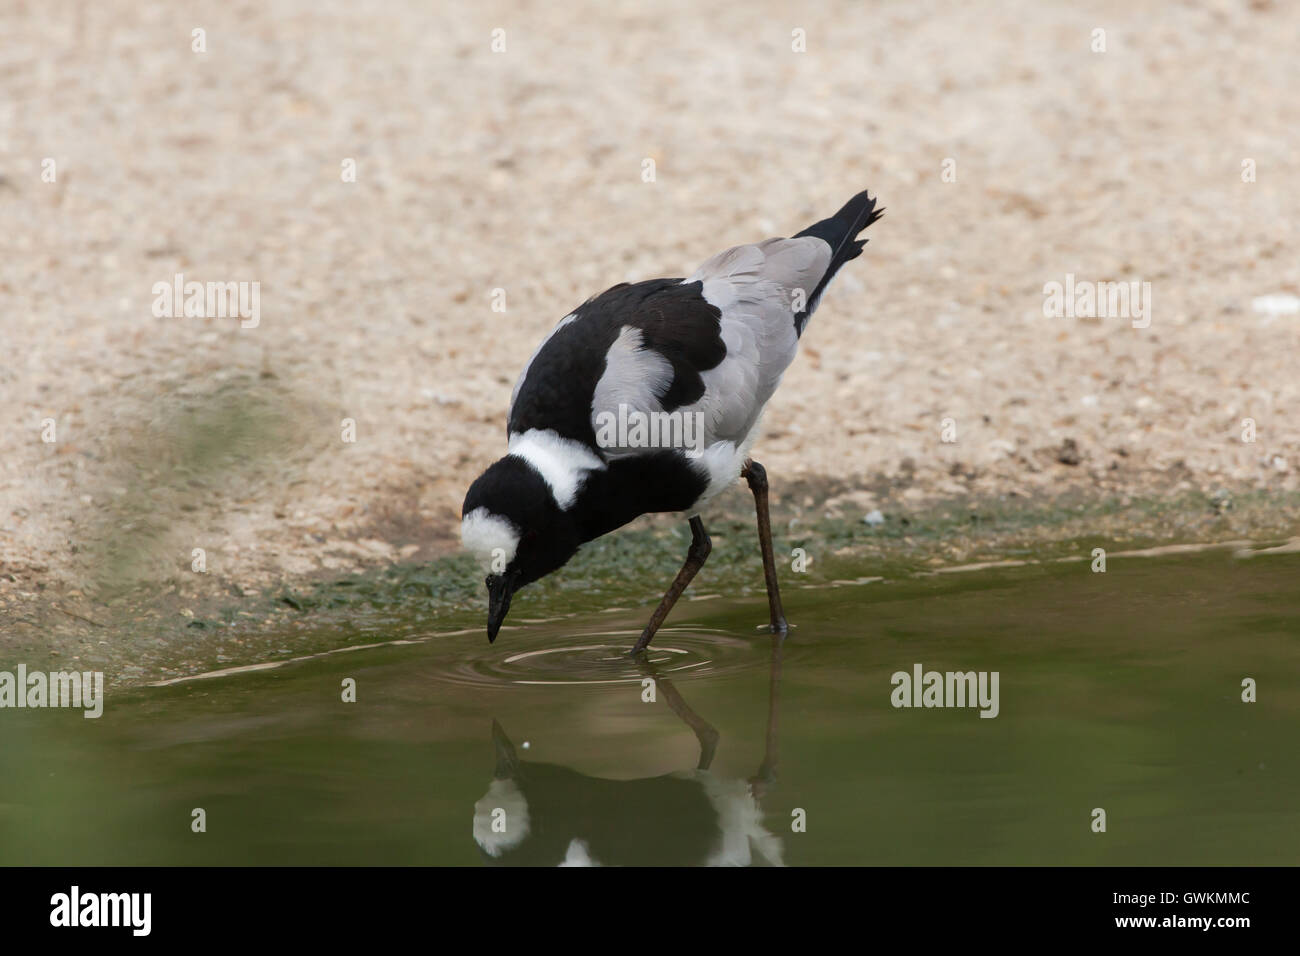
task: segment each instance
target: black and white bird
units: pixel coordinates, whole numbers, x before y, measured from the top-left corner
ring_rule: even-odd
[[[742,475],[753,493],[773,632],[786,632],[771,541],[765,469],[748,457],[761,415],[796,353],[799,341],[829,282],[843,265],[860,254],[867,241],[856,237],[882,214],[864,190],[837,212],[794,235],[730,248],[705,261],[691,276],[619,284],[592,298],[563,319],[536,350],[514,387],[508,417],[508,451],[470,485],[462,510],[462,542],[487,571],[489,642],[495,639],[517,590],[562,567],[584,544],[648,513],[679,512],[688,517],[693,538],[686,560],[633,649],[643,651],[712,548],[700,514],[707,503]]]

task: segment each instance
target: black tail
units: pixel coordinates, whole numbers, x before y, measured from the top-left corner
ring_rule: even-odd
[[[804,311],[795,313],[796,332],[801,335],[808,318],[816,308],[823,292],[842,265],[860,255],[866,243],[867,239],[857,240],[857,235],[882,216],[884,209],[876,210],[876,200],[869,197],[866,190],[851,198],[834,216],[818,222],[798,233],[794,238],[813,236],[826,242],[832,250],[832,257],[825,273],[808,299]]]

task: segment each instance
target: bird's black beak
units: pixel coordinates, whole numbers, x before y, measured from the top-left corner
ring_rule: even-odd
[[[490,643],[494,641],[508,612],[515,587],[515,574],[494,574],[487,577],[485,581],[489,598],[489,607],[487,627],[487,634]]]

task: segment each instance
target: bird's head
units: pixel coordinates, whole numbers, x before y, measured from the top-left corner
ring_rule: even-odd
[[[494,640],[507,614],[514,592],[561,567],[577,552],[580,543],[572,520],[557,504],[548,484],[532,466],[519,457],[508,455],[491,465],[469,488],[462,509],[462,542],[485,570],[489,602],[487,630],[489,641]]]

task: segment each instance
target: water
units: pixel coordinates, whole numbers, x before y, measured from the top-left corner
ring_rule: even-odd
[[[1293,864],[1300,860],[1300,592],[1300,553],[1241,558],[1214,550],[1155,558],[1112,558],[1104,575],[1079,562],[992,569],[829,588],[787,590],[787,613],[796,628],[783,644],[758,630],[767,613],[762,601],[683,601],[641,666],[624,657],[649,608],[512,626],[490,647],[479,630],[317,657],[268,669],[110,695],[101,720],[66,711],[0,711],[0,864],[467,864],[596,860],[603,863],[739,862],[800,864]],[[999,715],[986,720],[974,709],[902,709],[891,706],[891,674],[924,669],[999,672]],[[1243,678],[1257,681],[1258,702],[1241,702]],[[1106,812],[1106,833],[1092,832],[1094,807]],[[190,830],[195,807],[206,813],[206,833]],[[348,677],[356,681],[356,704],[340,700]]]

